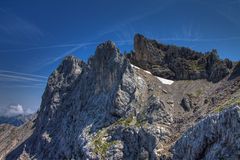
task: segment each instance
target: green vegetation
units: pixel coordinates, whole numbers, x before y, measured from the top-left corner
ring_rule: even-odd
[[[199,62],[197,61],[195,61],[191,63],[191,61],[190,63],[189,61],[191,69],[195,71],[204,71],[205,70],[205,66],[197,63]]]
[[[135,126],[139,128],[140,126],[141,128],[141,126],[146,124],[146,121],[144,120],[137,120]]]
[[[122,125],[127,127],[131,125],[134,119],[133,116],[130,116],[126,118],[121,118],[117,121],[114,123],[117,125]]]
[[[118,142],[116,141],[108,141],[104,138],[106,138],[108,134],[107,133],[107,129],[103,129],[99,131],[94,137],[92,141],[94,146],[94,152],[95,154],[100,156],[100,159],[105,159],[106,153],[107,151],[111,146],[116,144]]]
[[[106,155],[106,153],[111,146],[116,144],[119,142],[117,141],[109,141],[107,140],[108,132],[107,133],[108,129],[106,128],[102,128],[104,129],[99,130],[96,134],[92,139],[92,143],[94,147],[94,152],[95,154],[100,156],[100,159],[105,159]],[[125,127],[136,126],[136,127],[140,127],[144,124],[146,124],[146,121],[144,120],[136,120],[138,119],[134,116],[130,116],[126,118],[121,118],[114,123],[112,124],[115,125],[121,125]]]
[[[121,125],[126,127],[133,126],[140,127],[146,123],[146,121],[144,120],[140,120],[135,117],[135,116],[130,116],[126,118],[122,118],[115,122],[115,125]]]
[[[233,98],[227,101],[223,104],[218,106],[213,112],[218,113],[222,111],[228,107],[235,105],[240,105],[240,98]]]

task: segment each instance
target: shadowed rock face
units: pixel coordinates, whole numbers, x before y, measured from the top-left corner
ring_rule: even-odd
[[[232,62],[227,59],[223,61],[219,59],[216,50],[212,50],[212,51],[205,54],[198,52],[192,50],[187,48],[182,47],[178,47],[171,45],[165,45],[161,44],[154,40],[150,40],[139,34],[136,34],[134,38],[134,46],[135,52],[129,55],[128,56],[131,62],[132,63],[151,72],[152,74],[166,78],[176,80],[187,80],[206,79],[213,82],[218,82],[228,75],[232,66]]]
[[[229,79],[231,80],[235,78],[240,76],[240,62],[238,62],[233,71]]]
[[[86,63],[72,56],[66,57],[61,64],[50,76],[43,96],[40,110],[34,123],[34,128],[26,129],[27,136],[20,136],[19,143],[9,144],[8,136],[2,136],[2,139],[7,138],[2,148],[3,157],[10,160],[20,158],[24,159],[34,158],[39,160],[52,159],[50,160],[69,159],[149,159],[153,160],[158,159],[162,160],[183,157],[198,158],[199,154],[193,148],[191,153],[186,152],[188,145],[193,146],[197,143],[203,144],[198,149],[201,157],[206,157],[213,151],[209,142],[210,137],[218,137],[219,143],[224,141],[219,135],[227,134],[234,137],[240,127],[236,128],[232,124],[239,126],[235,120],[230,119],[231,116],[236,118],[236,109],[227,109],[223,116],[218,116],[219,120],[214,116],[210,116],[197,125],[193,136],[199,136],[196,142],[194,138],[186,139],[180,137],[187,129],[216,109],[221,110],[231,104],[239,101],[240,90],[238,78],[231,81],[222,80],[218,83],[212,83],[206,80],[184,81],[175,81],[170,84],[163,83],[156,75],[176,79],[193,77],[201,78],[202,74],[207,78],[220,79],[224,77],[222,70],[227,69],[231,73],[232,61],[220,61],[214,51],[206,55],[184,48],[162,45],[154,41],[148,40],[138,34],[135,38],[135,53],[125,56],[121,55],[114,43],[110,41],[100,44],[97,48],[94,56]],[[212,128],[229,128],[226,132],[216,132]],[[202,64],[206,69],[198,73],[193,69],[199,69]],[[195,64],[196,68],[189,68],[184,65]],[[200,127],[202,122],[209,127]],[[185,135],[191,136],[192,132],[188,131]],[[233,141],[228,141],[226,146],[231,145]],[[230,103],[225,103],[227,99],[231,99]],[[197,130],[203,130],[201,135]],[[231,130],[233,134],[227,132]],[[227,150],[232,148],[223,148]]]

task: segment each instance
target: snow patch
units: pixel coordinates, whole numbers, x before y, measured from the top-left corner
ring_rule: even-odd
[[[81,73],[81,69],[79,68],[78,68],[75,70],[75,74],[80,74]]]
[[[137,69],[141,69],[140,68],[132,64],[131,65],[132,67]]]
[[[152,73],[146,70],[144,70],[132,64],[131,65],[132,67],[138,69],[140,69],[149,74],[150,74]]]
[[[143,71],[145,72],[152,75],[152,73],[146,70]]]
[[[163,78],[159,77],[155,77],[164,84],[171,85],[175,82],[174,81]]]
[[[160,82],[164,84],[171,85],[175,82],[174,81],[159,77],[155,76]],[[132,67],[137,69],[142,69],[140,68],[132,64],[131,65]],[[143,71],[148,74],[151,74],[152,76],[152,73],[146,70],[143,70],[142,68]]]

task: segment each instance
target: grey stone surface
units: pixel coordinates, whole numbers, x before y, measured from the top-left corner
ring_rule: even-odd
[[[181,105],[185,111],[190,111],[192,108],[192,103],[189,97],[184,97],[181,102]]]
[[[204,159],[208,160],[219,159],[239,159],[240,157],[240,110],[239,106],[235,106],[225,110],[221,113],[213,115],[210,115],[191,128],[185,133],[182,136],[176,143],[173,147],[173,159],[176,160],[186,159],[187,160]]]
[[[235,78],[240,76],[240,62],[238,62],[234,68],[234,69],[230,77],[229,76],[229,80],[235,79]]]

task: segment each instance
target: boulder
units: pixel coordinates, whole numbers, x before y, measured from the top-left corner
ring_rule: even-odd
[[[181,102],[180,104],[184,110],[185,111],[189,112],[192,108],[192,103],[190,99],[191,98],[185,97],[184,97]]]

